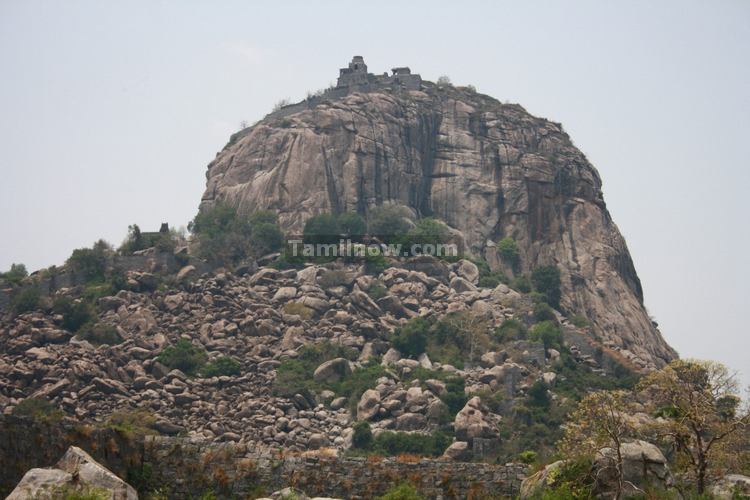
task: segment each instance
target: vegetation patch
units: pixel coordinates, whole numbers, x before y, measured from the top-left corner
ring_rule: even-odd
[[[206,364],[201,372],[205,377],[224,376],[235,376],[241,374],[241,366],[239,362],[233,358],[228,356],[221,356]]]
[[[195,346],[187,339],[179,339],[175,344],[164,349],[157,359],[159,362],[172,369],[178,369],[189,375],[193,375],[203,367],[207,359],[207,354],[202,348]]]
[[[11,310],[16,314],[20,314],[38,309],[41,303],[41,295],[39,290],[35,287],[30,287],[22,290],[13,297],[10,304]]]
[[[21,401],[13,410],[13,415],[24,417],[29,417],[38,422],[47,423],[52,423],[57,422],[63,417],[63,412],[48,401],[40,398],[30,397]]]

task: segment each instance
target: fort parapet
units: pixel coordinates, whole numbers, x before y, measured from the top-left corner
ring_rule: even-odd
[[[340,99],[353,92],[370,92],[384,89],[414,91],[422,89],[424,83],[420,75],[411,73],[410,67],[398,67],[392,68],[390,76],[387,72],[379,75],[368,72],[368,68],[362,56],[354,56],[348,67],[340,69],[336,86],[328,88],[319,94],[313,95],[300,102],[284,106],[268,114],[264,119],[285,117],[314,107],[326,101]]]

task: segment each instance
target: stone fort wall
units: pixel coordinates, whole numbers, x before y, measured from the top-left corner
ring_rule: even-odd
[[[528,468],[521,464],[498,465],[423,459],[417,457],[375,458],[337,457],[320,452],[316,455],[292,454],[279,450],[252,448],[236,443],[212,443],[176,437],[156,436],[135,437],[107,428],[91,428],[68,420],[55,423],[38,421],[0,414],[0,498],[11,491],[27,470],[34,467],[49,467],[59,459],[70,445],[79,446],[119,476],[128,480],[137,488],[147,485],[161,487],[168,492],[170,498],[195,498],[208,491],[214,491],[218,498],[249,498],[293,486],[312,496],[316,495],[350,499],[365,499],[377,496],[403,481],[412,482],[425,497],[433,499],[515,498]]]

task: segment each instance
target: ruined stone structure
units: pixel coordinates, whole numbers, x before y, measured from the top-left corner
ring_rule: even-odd
[[[341,68],[336,88],[346,88],[352,90],[362,91],[389,86],[400,87],[409,90],[420,90],[422,83],[421,75],[416,74],[411,74],[411,70],[407,67],[401,67],[393,68],[390,77],[386,72],[382,75],[376,75],[367,72],[367,67],[362,56],[354,56],[352,60],[347,68]]]
[[[420,74],[412,74],[409,67],[394,67],[391,76],[386,72],[381,75],[376,75],[368,72],[368,68],[362,56],[354,56],[347,68],[341,68],[336,86],[327,89],[318,95],[313,95],[300,102],[285,106],[268,114],[264,119],[286,117],[315,107],[331,100],[340,99],[354,92],[370,92],[388,89],[392,91],[417,91],[430,82],[423,82]]]

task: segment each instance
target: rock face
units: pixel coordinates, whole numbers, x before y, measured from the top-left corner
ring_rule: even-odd
[[[646,485],[661,489],[667,489],[673,485],[673,478],[666,459],[657,446],[644,441],[638,440],[622,444],[621,451],[623,462],[623,473],[624,485],[623,496],[639,496]],[[596,482],[593,489],[601,498],[612,498],[612,493],[616,491],[616,451],[610,448],[604,448],[597,453],[594,463]]]
[[[366,215],[375,206],[392,201],[412,208],[418,215],[438,217],[462,233],[471,253],[484,256],[495,267],[502,267],[493,242],[510,235],[517,241],[521,255],[520,272],[527,272],[540,265],[557,265],[562,271],[563,308],[586,315],[603,338],[631,355],[631,359],[645,368],[659,367],[676,356],[646,314],[641,286],[626,245],[604,204],[600,176],[558,124],[532,116],[519,105],[504,104],[471,90],[422,82],[421,90],[383,89],[365,93],[355,92],[336,100],[324,100],[310,109],[282,117],[270,117],[236,134],[209,166],[202,207],[223,200],[247,212],[263,209],[277,210],[284,230],[300,231],[306,219],[316,213],[355,211]]]
[[[110,500],[138,500],[138,495],[134,488],[129,485],[97,462],[86,452],[75,446],[71,446],[64,455],[57,463],[54,468],[46,469],[35,468],[28,471],[16,487],[7,498],[11,500],[23,500],[31,498],[58,498],[62,490],[67,488],[72,490],[86,488],[99,492],[105,493]]]
[[[716,498],[722,500],[731,500],[735,498],[741,498],[750,497],[750,477],[737,474],[728,474],[717,481],[711,488],[711,494]]]

